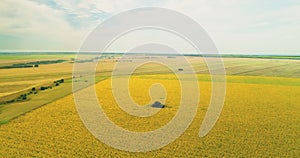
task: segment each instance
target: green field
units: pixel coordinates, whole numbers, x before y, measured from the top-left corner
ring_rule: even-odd
[[[59,53],[51,52],[47,53],[43,52],[39,52],[31,53],[32,52],[24,53],[26,52],[22,53],[1,53],[0,51],[0,60],[23,60],[30,59],[28,60],[45,59],[58,59],[65,58],[63,59],[70,58],[74,58],[75,54],[76,53]]]

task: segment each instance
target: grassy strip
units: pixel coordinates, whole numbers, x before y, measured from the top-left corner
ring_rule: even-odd
[[[40,92],[33,96],[28,100],[20,102],[16,102],[8,104],[5,104],[1,105],[0,120],[1,124],[4,124],[18,117],[34,110],[52,102],[53,102],[66,96],[72,94],[72,79],[67,79],[64,84],[62,84],[59,86],[55,88],[44,91],[40,91]],[[108,78],[105,76],[97,76],[95,80],[95,82],[99,82],[106,79]]]
[[[0,122],[0,126],[1,125],[9,123],[9,120],[1,120]]]
[[[61,63],[66,61],[68,60],[46,60],[44,61],[37,61],[33,62],[21,63],[14,64],[6,66],[1,66],[0,69],[5,69],[20,68],[27,68],[38,67],[39,65],[52,64]]]
[[[299,78],[295,78],[275,77],[255,76],[226,76],[226,82],[229,83],[235,83],[254,84],[261,84],[272,85],[291,86],[300,86],[300,80]],[[137,75],[135,76],[140,78],[147,79],[157,79],[172,80],[176,80],[178,79],[174,76],[166,75],[158,75],[151,74],[147,75]],[[207,74],[197,74],[198,81],[209,82],[211,82],[211,76]],[[181,76],[183,80],[192,80],[191,75],[183,75]]]

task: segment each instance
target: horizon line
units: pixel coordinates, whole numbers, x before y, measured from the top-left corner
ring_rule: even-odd
[[[83,53],[101,54],[103,53],[104,54],[144,54],[163,55],[219,55],[234,55],[257,56],[261,55],[262,56],[266,56],[270,55],[277,56],[300,56],[300,53],[294,53],[290,54],[278,53],[270,54],[272,53],[219,53],[221,52],[215,53],[202,53],[200,54],[196,52],[185,52],[178,54],[179,53],[167,52],[123,52],[119,51],[111,52],[103,52],[91,51],[87,51]],[[2,54],[7,53],[67,53],[76,54],[80,51],[10,51],[0,50],[1,55]]]

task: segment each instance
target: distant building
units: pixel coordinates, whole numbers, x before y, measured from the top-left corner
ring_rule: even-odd
[[[178,71],[183,71],[185,69],[181,68],[178,68]]]

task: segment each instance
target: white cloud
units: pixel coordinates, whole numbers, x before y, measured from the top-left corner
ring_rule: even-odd
[[[300,41],[299,29],[300,27],[300,11],[299,4],[290,2],[290,5],[267,6],[277,2],[252,1],[226,0],[217,0],[213,1],[205,0],[192,0],[188,1],[168,0],[163,6],[183,13],[193,18],[207,30],[214,40],[222,53],[232,53],[236,52],[249,53],[255,53],[259,52],[268,53],[300,53],[300,46],[294,41]]]
[[[191,0],[187,1],[177,0],[153,1],[123,0],[78,0],[74,1],[56,0],[38,0],[34,1],[22,0],[2,0],[0,7],[0,18],[1,22],[0,29],[0,34],[22,37],[23,41],[23,45],[11,49],[21,49],[25,44],[27,49],[41,49],[33,44],[35,42],[44,43],[45,49],[64,50],[77,50],[80,44],[89,31],[103,20],[117,13],[138,7],[153,6],[169,8],[183,13],[191,17],[203,26],[213,38],[221,52],[242,52],[251,53],[260,52],[271,53],[275,52],[282,53],[299,53],[300,47],[297,43],[300,39],[299,29],[300,27],[300,3],[296,0],[283,1],[277,0],[271,1],[249,0],[242,1],[238,0]]]
[[[10,49],[25,49],[30,47],[34,50],[36,48],[42,49],[37,45],[42,43],[37,40],[45,40],[45,44],[42,44],[45,46],[44,50],[52,49],[61,50],[70,49],[74,50],[78,48],[80,43],[78,39],[82,39],[84,32],[80,30],[73,28],[67,21],[62,18],[63,14],[61,11],[55,10],[47,6],[38,4],[31,1],[5,0],[1,2],[0,9],[1,18],[0,33],[6,35],[11,35],[25,40],[16,47]],[[47,47],[47,42],[49,42]]]

